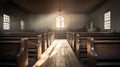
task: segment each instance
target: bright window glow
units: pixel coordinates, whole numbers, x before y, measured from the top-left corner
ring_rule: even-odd
[[[56,27],[59,28],[64,28],[64,17],[60,16],[59,15],[56,19]]]
[[[10,30],[10,16],[5,14],[3,16],[3,29],[6,30]]]
[[[111,12],[109,11],[105,13],[104,16],[104,29],[111,29]]]
[[[24,22],[25,21],[21,20],[21,30],[24,30]]]

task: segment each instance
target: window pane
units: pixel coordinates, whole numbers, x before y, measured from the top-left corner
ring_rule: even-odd
[[[64,21],[61,22],[61,27],[64,28]]]
[[[56,27],[59,28],[64,28],[64,18],[62,16],[58,16],[56,19]]]
[[[3,29],[5,30],[9,30],[10,28],[10,16],[5,14],[3,16]]]
[[[9,23],[4,23],[4,25],[3,25],[5,30],[9,30],[10,28]]]
[[[109,11],[105,13],[104,16],[104,29],[111,29],[111,12]]]
[[[58,21],[56,21],[56,27],[59,28],[60,28],[60,22]]]
[[[21,20],[21,30],[24,30],[24,22],[25,21]]]

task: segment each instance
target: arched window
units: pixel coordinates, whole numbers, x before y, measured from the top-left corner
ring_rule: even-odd
[[[59,15],[56,19],[56,27],[59,28],[64,28],[64,17],[60,16]]]

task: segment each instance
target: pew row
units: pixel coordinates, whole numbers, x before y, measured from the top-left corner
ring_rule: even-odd
[[[12,40],[19,40],[21,38],[26,37],[30,38],[28,40],[28,47],[29,51],[28,49],[29,57],[36,57],[36,59],[37,61],[40,57],[40,55],[36,54],[40,51],[38,51],[39,49],[37,48],[41,48],[42,49],[42,53],[43,52],[49,47],[51,43],[54,39],[54,33],[52,32],[43,33],[29,32],[18,32],[20,33],[16,32],[9,32],[5,33],[0,33],[1,35],[0,36],[0,40],[9,40],[7,41]],[[41,41],[37,39],[41,39],[42,43],[38,43],[40,44],[37,43]],[[39,46],[42,45],[42,48]],[[41,36],[43,38],[39,38]],[[40,34],[40,36],[38,35]]]
[[[96,39],[108,39],[106,40],[111,39],[120,39],[120,34],[118,33],[104,32],[68,32],[67,37],[68,35],[68,41],[70,44],[78,59],[84,62],[87,62],[88,57],[87,56],[87,38],[90,37],[94,37]]]
[[[3,33],[5,34],[1,33],[0,32],[1,36],[0,34],[0,39],[1,41],[6,40],[6,41],[13,40],[15,41],[20,39],[24,37],[28,37],[29,38],[28,41],[28,54],[29,62],[30,66],[34,64],[37,60],[41,58],[42,50],[45,50],[42,52],[46,52],[44,51],[49,47],[54,38],[53,39],[54,35],[53,32],[43,33],[39,35],[35,33],[31,33],[27,32],[29,33],[26,32],[24,33]],[[49,46],[48,45],[49,42]],[[43,46],[45,47],[42,47]]]
[[[76,43],[75,48],[76,52],[75,50],[76,55],[78,58],[78,59],[86,62],[88,57],[87,54],[87,39],[90,37],[81,37],[78,35],[76,35]],[[120,37],[115,37],[111,35],[112,36],[106,36],[106,37],[101,35],[101,37],[94,37],[96,36],[92,37],[97,40],[120,40]]]
[[[38,53],[37,49],[39,48],[38,45],[39,47],[38,43],[37,45],[38,39],[37,35],[36,37],[32,37],[28,36],[30,37],[26,36],[28,39],[28,51],[29,57],[35,57],[37,61],[38,56],[37,51]],[[9,37],[11,36],[7,37],[3,36],[5,37],[1,37],[0,39],[1,41],[4,40],[8,41],[13,40],[15,41],[20,39],[24,37],[20,36],[18,36],[12,37],[14,36]]]
[[[93,38],[89,38],[87,41],[87,45],[88,59],[88,66],[93,67],[120,67],[120,40],[98,40]]]
[[[80,39],[80,41],[85,43],[86,42],[86,39],[87,37],[111,37],[112,36],[112,37],[120,37],[120,33],[111,33],[111,32],[68,32],[68,35],[69,37],[68,37],[69,39],[68,40],[72,42],[70,44],[71,44],[72,48],[75,51],[76,48],[75,47],[76,47],[76,38],[77,38],[77,34],[79,36],[78,39]],[[85,41],[85,42],[84,41]]]

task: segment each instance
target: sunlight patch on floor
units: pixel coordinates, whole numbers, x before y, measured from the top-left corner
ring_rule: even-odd
[[[51,54],[50,57],[54,56],[57,52],[58,50],[58,48],[59,50],[62,45],[62,42],[60,40],[56,40],[57,42],[56,41],[56,46],[54,50]]]
[[[46,62],[47,59],[50,57],[54,56],[57,53],[58,49],[60,49],[60,47],[62,46],[62,43],[65,41],[67,42],[67,40],[66,39],[57,39],[52,42],[51,46],[42,55],[41,58],[34,65],[33,67],[38,67],[41,66],[43,63]],[[52,53],[51,52],[54,47],[55,48],[54,51]],[[51,53],[51,54],[50,53]]]

